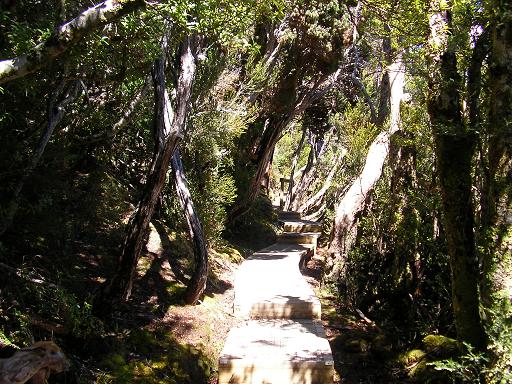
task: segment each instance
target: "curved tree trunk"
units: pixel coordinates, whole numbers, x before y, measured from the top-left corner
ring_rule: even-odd
[[[114,21],[145,6],[145,1],[141,0],[107,0],[95,5],[83,12],[78,16],[65,24],[57,28],[50,38],[34,47],[29,53],[10,59],[0,61],[0,84],[5,83],[11,80],[25,76],[38,70],[49,62],[62,54],[68,49],[93,31],[104,25]]]
[[[390,106],[391,116],[389,129],[380,133],[372,143],[369,148],[364,167],[361,173],[354,181],[345,193],[336,208],[332,239],[329,249],[330,258],[328,264],[330,271],[327,277],[328,281],[337,281],[343,277],[346,258],[355,240],[356,220],[356,215],[364,209],[366,199],[381,176],[383,167],[388,154],[391,136],[400,129],[400,103],[402,99],[405,73],[404,64],[400,59],[387,67],[390,78]]]
[[[317,161],[315,148],[314,144],[310,145],[310,149],[307,162],[300,179],[298,183],[291,193],[288,209],[297,210],[299,205],[315,178],[317,170],[315,166]]]
[[[316,150],[316,145],[312,143],[307,163],[302,173],[299,183],[294,190],[292,196],[292,203],[289,208],[296,211],[300,211],[300,206],[303,204],[309,190],[316,180],[318,175],[321,162],[317,157]],[[331,130],[323,145],[326,149],[329,145],[334,135],[333,130]]]
[[[185,216],[189,229],[190,235],[193,245],[195,264],[195,268],[186,290],[185,295],[185,302],[188,304],[195,304],[199,299],[203,293],[206,287],[208,272],[208,254],[204,234],[201,223],[197,215],[187,183],[181,158],[179,149],[176,149],[171,161],[173,171],[175,180],[175,185],[180,204]]]
[[[193,84],[196,72],[195,56],[196,56],[195,38],[190,36],[185,39],[180,61],[180,74],[178,79],[176,101],[176,111],[174,116],[166,87],[165,78],[165,62],[163,58],[157,60],[154,65],[153,72],[153,79],[155,87],[155,118],[154,122],[155,144],[155,151],[143,194],[136,210],[128,224],[126,234],[118,264],[117,272],[111,279],[106,281],[94,303],[96,313],[103,314],[109,313],[118,303],[126,301],[130,297],[137,265],[144,243],[144,238],[156,205],[164,185],[170,161],[180,140],[182,139],[186,124],[186,118],[191,98]]]
[[[336,84],[340,77],[342,72],[340,68],[335,72],[314,83],[314,85],[299,97],[297,101],[286,108],[287,110],[278,112],[274,111],[271,116],[266,119],[265,128],[263,135],[257,150],[256,169],[253,173],[246,193],[239,197],[228,217],[228,222],[232,223],[238,218],[246,213],[250,208],[254,202],[260,191],[262,180],[274,152],[275,146],[281,137],[283,130],[311,105],[313,104],[328,92]],[[291,90],[289,88],[286,92],[293,92],[295,99],[295,89]],[[285,90],[281,90],[281,93],[285,93]],[[287,83],[286,79],[282,82]]]

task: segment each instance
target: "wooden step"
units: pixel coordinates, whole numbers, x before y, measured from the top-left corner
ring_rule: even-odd
[[[231,329],[219,360],[219,384],[325,384],[332,383],[334,371],[332,354],[321,323],[317,320],[300,321],[284,320],[250,320],[243,327]]]
[[[317,240],[321,233],[315,232],[304,232],[300,233],[294,232],[284,232],[279,234],[277,239],[277,243],[305,244],[312,244],[317,245]]]
[[[304,262],[303,258],[309,256],[311,249],[311,245],[285,244],[275,244],[254,254],[242,263],[237,272],[235,282],[234,314],[242,318],[297,319],[319,319],[321,315],[321,307],[320,302],[309,285],[300,273],[299,266]]]
[[[278,214],[279,221],[280,220],[300,220],[301,218],[301,216],[299,212],[293,211],[280,211]]]
[[[322,226],[319,222],[304,220],[281,220],[280,222],[285,232],[302,232],[300,233],[309,232],[313,232],[320,233],[322,230]]]
[[[234,314],[240,318],[251,319],[321,319],[321,303],[309,286],[306,286],[299,281],[289,282],[287,288],[281,290],[282,293],[277,294],[274,289],[282,284],[268,283],[269,286],[256,286],[249,290],[240,289],[235,293],[234,310]]]

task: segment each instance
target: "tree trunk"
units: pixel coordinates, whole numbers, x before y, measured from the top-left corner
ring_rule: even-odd
[[[307,129],[303,127],[300,141],[295,152],[290,173],[288,189],[286,200],[284,205],[285,209],[289,210],[292,202],[292,197],[294,186],[294,180],[295,170],[303,148],[307,131]]]
[[[25,76],[38,70],[49,62],[62,54],[68,49],[89,34],[104,25],[114,21],[145,6],[145,1],[141,0],[107,0],[95,5],[67,23],[57,28],[53,34],[45,41],[35,46],[29,53],[10,59],[0,61],[0,84]]]
[[[311,146],[307,163],[302,173],[299,183],[293,191],[290,209],[297,211],[301,211],[300,207],[303,203],[311,187],[317,179],[321,163],[316,154],[316,145],[314,142]],[[323,145],[326,149],[328,147],[334,135],[334,131],[331,130]]]
[[[264,132],[260,143],[257,150],[256,168],[251,179],[246,193],[239,197],[238,202],[229,214],[228,222],[232,223],[239,217],[248,212],[260,192],[262,182],[277,143],[281,136],[282,132],[286,127],[294,118],[294,114],[285,114],[278,117],[272,117],[267,120]]]
[[[45,130],[39,140],[36,148],[31,158],[20,179],[16,184],[12,193],[10,200],[7,204],[4,216],[1,218],[0,227],[0,236],[2,236],[12,223],[18,208],[19,198],[22,190],[26,181],[31,175],[37,166],[42,156],[54,130],[63,118],[66,106],[74,100],[78,94],[79,84],[77,80],[64,91],[65,82],[63,79],[57,88],[53,93],[48,103],[48,121]],[[63,98],[58,103],[57,99],[61,97]]]
[[[375,124],[382,127],[390,113],[390,91],[391,93],[390,75],[389,70],[385,70],[382,75],[380,86],[378,112]],[[384,36],[382,44],[382,51],[384,55],[384,61],[386,65],[392,62],[391,57],[391,40],[389,36]],[[387,33],[391,33],[389,26],[386,26]]]
[[[287,209],[297,210],[300,204],[308,190],[315,178],[316,174],[316,167],[315,167],[317,159],[315,153],[316,153],[314,144],[311,144],[307,162],[300,179],[298,184],[296,186],[292,191],[290,198],[289,208]]]
[[[255,163],[255,169],[250,180],[248,190],[240,196],[228,216],[228,222],[232,224],[238,218],[248,211],[256,199],[260,191],[261,182],[273,153],[276,145],[279,140],[284,129],[298,116],[302,113],[310,106],[322,97],[334,86],[341,76],[341,69],[338,69],[336,72],[315,82],[314,85],[298,98],[298,101],[292,102],[295,98],[295,88],[292,89],[280,90],[275,99],[282,101],[277,110],[272,112],[270,117],[266,118],[265,129],[261,141],[257,148],[257,157]],[[286,84],[298,79],[292,80],[293,76],[288,80],[281,80]]]
[[[176,189],[180,204],[186,218],[189,229],[190,236],[193,244],[195,264],[195,268],[187,287],[185,294],[185,302],[188,304],[195,304],[200,298],[206,287],[208,272],[208,254],[204,235],[201,223],[197,215],[187,183],[181,158],[179,149],[177,149],[174,154],[171,161],[172,167],[174,173]]]
[[[474,133],[467,130],[463,120],[459,90],[462,89],[460,76],[457,70],[456,54],[449,47],[447,31],[451,28],[449,21],[451,16],[448,10],[431,15],[430,21],[431,31],[431,47],[441,47],[444,51],[432,50],[429,62],[430,68],[428,110],[433,131],[438,174],[442,202],[444,225],[450,261],[452,281],[452,298],[456,329],[458,339],[467,342],[480,351],[485,349],[487,341],[486,335],[480,318],[478,288],[478,262],[476,252],[474,234],[474,223],[472,199],[472,160],[476,142]]]
[[[417,188],[416,159],[416,148],[411,142],[413,138],[411,134],[400,131],[394,134],[390,147],[389,164],[392,171],[390,186],[390,205],[389,210],[391,218],[390,222],[386,225],[384,230],[387,231],[388,241],[387,253],[393,257],[390,274],[392,278],[394,290],[407,294],[414,291],[418,283],[420,262],[417,256],[418,225],[419,215],[411,199]]]
[[[512,297],[512,279],[510,250],[512,246],[512,186],[510,179],[512,172],[512,86],[512,19],[512,5],[508,2],[493,1],[491,6],[494,13],[491,28],[491,51],[489,67],[490,99],[490,108],[487,128],[486,157],[486,168],[482,196],[481,227],[485,235],[481,245],[483,250],[483,272],[482,297],[486,306],[491,306],[493,302],[493,294],[502,291],[509,297]]]
[[[400,58],[387,68],[390,78],[390,108],[391,116],[389,129],[380,133],[372,143],[369,148],[364,167],[361,173],[354,181],[344,195],[336,208],[332,239],[329,249],[330,258],[328,262],[329,274],[326,280],[333,281],[342,280],[345,268],[346,259],[355,239],[355,224],[357,214],[364,209],[366,199],[381,176],[383,167],[388,154],[391,136],[400,129],[400,103],[402,99],[405,73],[404,65]]]
[[[324,198],[326,193],[331,186],[335,175],[339,167],[339,165],[346,153],[346,151],[343,147],[332,165],[330,170],[321,188],[314,196],[309,199],[298,208],[298,211],[304,214],[310,214],[314,211],[316,211],[319,207],[323,205]]]
[[[195,58],[196,54],[195,38],[190,36],[185,39],[180,61],[180,74],[178,79],[176,97],[176,110],[174,116],[166,88],[165,77],[165,62],[163,58],[157,60],[154,65],[153,74],[155,101],[155,117],[154,121],[155,149],[151,166],[143,194],[136,210],[128,224],[126,234],[118,264],[117,273],[103,285],[102,289],[95,301],[95,311],[100,314],[109,313],[118,303],[127,301],[131,294],[136,269],[144,243],[144,239],[157,202],[164,185],[170,161],[178,144],[181,140],[186,127],[186,118],[191,98],[193,84],[196,72]]]

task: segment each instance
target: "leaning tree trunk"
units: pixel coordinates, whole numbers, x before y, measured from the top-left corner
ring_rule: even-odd
[[[293,191],[290,209],[297,211],[301,211],[301,207],[311,187],[318,178],[318,175],[321,162],[316,153],[316,145],[312,143],[308,158],[307,163],[302,173],[301,178],[295,189]],[[331,130],[323,145],[326,149],[328,147],[334,135],[333,130]]]
[[[201,223],[195,209],[191,195],[187,185],[187,181],[184,172],[184,168],[182,163],[179,149],[177,149],[172,158],[171,163],[175,180],[175,185],[180,205],[184,213],[193,245],[195,264],[195,268],[187,287],[185,294],[185,302],[188,304],[195,304],[199,299],[203,293],[206,287],[208,272],[208,253],[203,230]]]
[[[52,94],[48,103],[48,115],[46,128],[39,140],[36,148],[27,166],[23,171],[22,176],[16,184],[12,192],[12,196],[6,206],[5,212],[0,222],[0,237],[10,227],[18,209],[19,198],[26,181],[30,177],[37,166],[56,127],[62,119],[65,111],[65,107],[75,99],[78,93],[79,83],[77,80],[64,91],[65,82],[63,79],[57,88]],[[56,101],[60,98],[63,98],[59,101]]]
[[[476,141],[475,134],[466,128],[462,115],[461,102],[459,93],[462,88],[462,80],[457,70],[457,61],[455,53],[450,47],[448,32],[451,27],[450,22],[451,18],[450,10],[432,14],[430,20],[431,31],[430,44],[432,48],[429,58],[429,72],[431,76],[429,83],[428,111],[432,125],[439,183],[441,191],[442,209],[451,270],[452,298],[455,323],[458,339],[467,342],[480,351],[486,349],[487,339],[480,317],[479,308],[478,281],[479,274],[474,234],[474,223],[472,197],[472,162]]]
[[[355,239],[355,226],[357,214],[364,209],[366,199],[381,176],[383,167],[388,154],[391,136],[400,129],[400,103],[402,99],[405,73],[404,65],[400,58],[387,68],[390,78],[391,89],[390,94],[390,108],[391,116],[389,129],[380,133],[372,143],[369,148],[364,167],[361,173],[346,191],[336,209],[332,238],[329,250],[330,257],[328,263],[329,273],[327,277],[328,281],[338,281],[344,277],[346,259]]]
[[[311,144],[306,165],[301,175],[299,182],[291,192],[288,208],[292,210],[297,210],[301,201],[302,201],[309,188],[313,182],[316,176],[317,169],[315,166],[317,163],[315,144]]]
[[[109,313],[112,307],[128,299],[131,293],[137,265],[144,243],[144,239],[152,216],[165,182],[170,161],[180,140],[182,139],[186,124],[186,118],[191,98],[192,88],[196,72],[194,38],[190,36],[185,39],[180,61],[180,73],[177,84],[176,109],[174,116],[166,88],[165,77],[165,62],[163,58],[157,60],[154,65],[153,74],[155,101],[155,117],[154,122],[155,144],[155,151],[143,194],[135,212],[129,221],[116,274],[111,279],[106,281],[95,301],[95,312],[102,314]]]
[[[282,132],[294,118],[294,113],[288,113],[281,116],[269,118],[266,122],[263,136],[257,150],[256,167],[252,177],[249,182],[247,192],[240,196],[234,207],[230,212],[228,216],[228,222],[232,223],[238,218],[248,212],[254,202],[260,193],[261,185],[275,149],[275,146],[280,138]]]

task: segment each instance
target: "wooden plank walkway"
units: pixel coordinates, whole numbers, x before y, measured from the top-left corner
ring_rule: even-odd
[[[332,384],[334,371],[332,355],[321,321],[321,309],[320,302],[301,274],[299,267],[304,260],[316,250],[316,242],[321,228],[318,223],[304,221],[294,212],[286,212],[280,216],[284,231],[276,244],[256,252],[240,265],[235,282],[235,291],[234,314],[246,320],[243,326],[232,329],[229,334],[219,360],[219,384]]]

